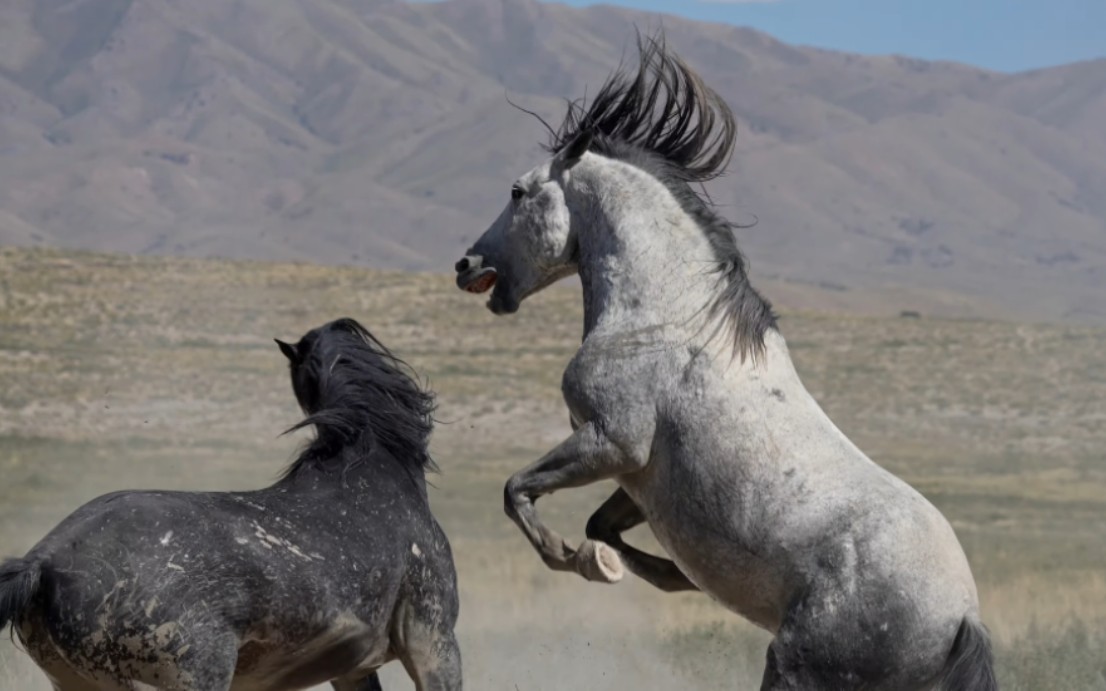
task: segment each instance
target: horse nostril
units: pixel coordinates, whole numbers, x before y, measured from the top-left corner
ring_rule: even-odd
[[[470,260],[466,257],[458,261],[455,265],[455,272],[460,273],[468,270],[470,266]]]

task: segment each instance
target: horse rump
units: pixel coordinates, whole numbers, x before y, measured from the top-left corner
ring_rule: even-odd
[[[10,558],[0,564],[0,632],[11,622],[16,627],[20,616],[30,605],[40,586],[41,566],[38,562],[23,558]]]
[[[975,618],[965,617],[961,623],[942,674],[942,688],[946,691],[998,691],[999,687],[994,672],[992,649],[987,628]]]

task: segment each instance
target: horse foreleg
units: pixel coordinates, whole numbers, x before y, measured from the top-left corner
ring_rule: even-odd
[[[534,503],[539,497],[560,489],[579,487],[636,470],[637,464],[603,434],[594,423],[588,422],[579,425],[571,436],[530,466],[514,474],[506,484],[504,492],[505,513],[520,527],[550,569],[565,571],[576,571],[590,580],[613,582],[621,578],[621,565],[612,549],[600,543],[584,544],[579,552],[571,547],[561,536],[541,523]]]
[[[364,681],[358,691],[383,691],[382,686],[376,673],[373,673]]]
[[[460,649],[453,632],[441,632],[432,639],[407,640],[409,647],[399,651],[401,661],[415,685],[417,691],[461,691],[463,686]]]
[[[660,558],[628,545],[622,539],[621,534],[645,522],[645,515],[621,487],[589,518],[586,528],[586,534],[589,539],[600,541],[616,549],[624,564],[632,573],[665,592],[699,590],[671,560]]]

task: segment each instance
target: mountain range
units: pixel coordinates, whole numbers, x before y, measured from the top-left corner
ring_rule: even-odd
[[[729,173],[707,186],[712,198],[741,229],[738,237],[768,295],[837,306],[916,307],[949,314],[1014,319],[1106,323],[1106,59],[1014,74],[896,56],[865,56],[786,44],[754,30],[604,6],[577,8],[526,0],[6,0],[0,7],[0,243],[157,254],[300,260],[443,272],[502,209],[514,178],[541,160],[545,129],[509,100],[557,124],[567,99],[592,94],[621,60],[633,57],[635,26],[646,32],[663,27],[667,40],[728,102],[738,118],[738,145]]]

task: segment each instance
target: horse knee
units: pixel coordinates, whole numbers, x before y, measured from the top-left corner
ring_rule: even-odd
[[[504,486],[504,510],[507,516],[513,520],[517,520],[525,505],[532,502],[532,496],[525,488],[525,478],[522,473],[516,473],[509,478]]]
[[[518,491],[518,481],[516,476],[512,476],[504,485],[503,496],[503,505],[505,514],[513,520],[517,518],[518,514],[517,497],[519,496]]]
[[[455,637],[452,633],[441,632],[431,640],[422,640],[401,652],[401,659],[410,677],[420,691],[460,691],[462,684],[461,652]]]

